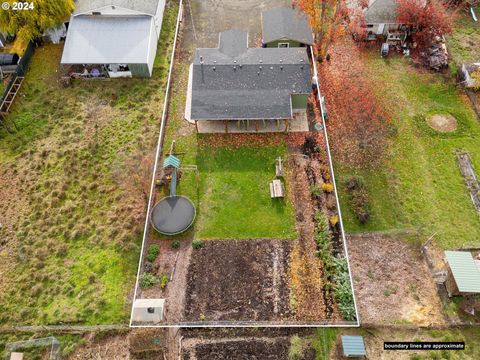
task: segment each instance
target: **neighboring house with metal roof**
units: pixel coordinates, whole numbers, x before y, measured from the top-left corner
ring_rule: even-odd
[[[252,121],[257,128],[259,120],[264,124],[269,121],[284,120],[286,131],[291,120],[295,118],[296,113],[306,113],[307,99],[312,90],[312,83],[307,52],[305,48],[248,48],[248,32],[237,30],[229,30],[219,34],[219,48],[204,48],[196,49],[194,59],[190,69],[185,118],[198,126],[197,122],[212,121],[224,121],[226,132],[229,121],[246,121],[246,127]]]
[[[287,8],[276,8],[268,10],[262,12],[262,45],[265,47],[303,47],[309,45],[313,45],[314,40],[313,37],[312,30],[304,13],[300,11]]]
[[[343,351],[343,356],[348,357],[366,357],[366,351],[363,338],[362,336],[341,336],[342,347]]]
[[[461,295],[480,294],[480,270],[475,262],[471,253],[467,251],[445,251],[445,259],[448,265],[447,277],[445,284],[448,292],[450,296]]]
[[[61,64],[67,64],[96,65],[111,77],[126,77],[130,76],[151,77],[162,23],[165,0],[78,0],[70,21],[62,57]]]

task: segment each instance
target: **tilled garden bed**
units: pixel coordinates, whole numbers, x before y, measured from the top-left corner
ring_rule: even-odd
[[[193,251],[188,271],[185,304],[185,321],[206,324],[213,322],[234,321],[275,321],[279,322],[291,318],[291,312],[289,308],[289,297],[287,279],[291,241],[260,239],[248,239],[246,240],[216,240],[206,241],[202,247]]]

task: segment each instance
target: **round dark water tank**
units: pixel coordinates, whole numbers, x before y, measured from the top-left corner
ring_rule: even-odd
[[[11,65],[15,65],[17,64],[19,60],[19,56],[17,54],[13,53],[0,53],[0,66]]]

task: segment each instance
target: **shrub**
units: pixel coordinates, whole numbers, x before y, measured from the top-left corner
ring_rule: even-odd
[[[334,189],[334,187],[332,183],[323,183],[322,186],[322,190],[326,192],[327,193],[332,193]]]
[[[204,244],[202,240],[198,240],[196,239],[192,241],[192,245],[193,249],[198,249],[202,248]]]
[[[290,342],[289,354],[288,355],[289,360],[298,360],[302,359],[303,352],[303,348],[302,339],[297,335],[295,335],[291,337]]]
[[[173,240],[171,244],[172,249],[178,249],[180,246],[180,241],[178,240]]]
[[[336,226],[337,222],[338,224],[339,218],[337,214],[335,214],[331,216],[329,220],[332,227]]]
[[[353,295],[348,270],[348,266],[347,259],[343,257],[333,259],[335,271],[335,282],[334,293],[336,302],[344,320],[349,321],[354,321],[356,317]]]
[[[170,279],[169,278],[168,274],[162,274],[161,278],[160,283],[161,288],[164,289],[168,283]]]
[[[148,261],[144,263],[144,271],[147,273],[151,273],[153,270],[153,266],[151,262]]]
[[[321,189],[316,183],[315,185],[311,185],[310,187],[310,191],[311,195],[316,197],[321,195]]]
[[[149,246],[147,254],[147,261],[152,262],[155,260],[160,251],[160,247],[157,244],[153,244]]]
[[[153,286],[159,283],[159,279],[157,277],[150,273],[143,273],[140,277],[139,281],[140,283],[140,287],[143,288],[148,288]]]
[[[346,189],[348,194],[348,198],[350,205],[350,207],[358,220],[361,224],[365,224],[369,219],[369,201],[368,194],[361,178],[354,176],[348,179],[346,183]]]

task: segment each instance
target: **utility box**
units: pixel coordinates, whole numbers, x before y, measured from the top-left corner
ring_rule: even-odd
[[[164,318],[164,313],[165,299],[135,299],[133,306],[132,319],[134,323],[146,323],[153,324],[160,323]]]

